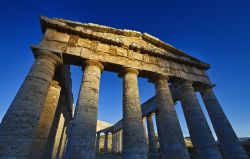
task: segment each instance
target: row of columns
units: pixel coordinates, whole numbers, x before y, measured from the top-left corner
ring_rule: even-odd
[[[58,73],[62,70],[64,71],[61,58],[53,53],[48,51],[37,49],[33,50],[36,59],[33,65],[4,117],[0,126],[0,158],[16,158],[20,159],[35,158],[39,159],[46,158],[62,158],[67,139],[67,134],[66,130],[69,124],[70,117],[64,111],[65,107],[70,107],[66,96],[68,95],[61,83]]]
[[[29,158],[34,144],[36,145],[35,137],[40,124],[40,118],[46,104],[46,98],[51,86],[55,88],[52,81],[57,65],[62,64],[62,60],[53,53],[43,51],[37,54],[35,62],[2,121],[0,128],[0,156],[7,158]],[[79,93],[75,114],[71,124],[65,155],[64,159],[95,159],[96,133],[97,112],[99,91],[100,76],[104,68],[102,64],[96,61],[90,60],[86,60],[83,66],[84,74]],[[123,73],[123,125],[122,154],[124,159],[147,159],[148,151],[148,147],[144,131],[141,111],[140,106],[137,77],[139,73],[136,69],[130,68],[124,68]],[[172,98],[169,88],[168,77],[164,76],[158,76],[154,82],[156,91],[157,110],[155,113],[160,145],[160,154],[162,158],[172,158],[185,159],[189,158],[182,134]],[[187,80],[179,80],[176,84],[181,93],[180,99],[194,148],[197,154],[199,159],[221,159],[222,157],[213,137],[196,96],[191,82]],[[238,159],[248,158],[244,150],[240,145],[236,136],[231,126],[210,87],[201,91],[202,97],[204,101],[223,151],[224,157]],[[59,101],[56,94],[54,98],[49,100]],[[45,136],[48,134],[41,132],[41,136]],[[54,106],[52,114],[56,111]],[[152,131],[150,134],[152,139]]]
[[[111,149],[112,153],[122,153],[122,132],[123,130],[122,129],[115,132],[112,132],[112,143],[111,141],[112,146]],[[109,149],[108,145],[109,141],[109,133],[107,132],[105,133],[104,134],[104,143],[103,147],[104,149],[104,153],[109,153]],[[100,153],[100,132],[97,133],[96,148],[96,153]]]
[[[120,129],[122,130],[119,130],[115,132],[112,133],[112,152],[115,153],[122,153],[122,131],[124,130]]]

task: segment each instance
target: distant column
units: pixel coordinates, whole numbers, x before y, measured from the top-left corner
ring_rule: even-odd
[[[108,133],[105,133],[104,147],[104,152],[107,153],[108,153]]]
[[[16,95],[3,119],[0,128],[0,158],[20,158],[18,159],[28,158],[29,153],[31,149],[33,140],[38,128],[40,116],[41,116],[48,92],[50,84],[54,75],[55,69],[57,65],[62,63],[61,59],[53,53],[48,51],[42,50],[35,50],[34,53],[36,57],[35,62],[19,90]]]
[[[146,117],[147,121],[148,136],[149,146],[149,155],[152,156],[158,156],[159,154],[158,155],[157,143],[155,135],[155,132],[152,118],[152,114],[151,114]]]
[[[54,142],[53,141],[50,137],[49,139],[50,132],[54,131],[53,130],[52,126],[54,118],[55,118],[56,114],[56,110],[60,112],[58,113],[61,113],[61,107],[60,110],[57,110],[58,103],[60,95],[61,88],[58,83],[57,81],[53,80],[50,85],[47,97],[46,96],[46,101],[44,105],[43,111],[41,115],[39,124],[37,132],[34,140],[32,145],[31,156],[33,156],[33,158],[41,159],[45,158],[49,158],[51,154],[48,154],[53,150],[48,150],[47,148],[49,147],[46,147],[48,143],[53,145]]]
[[[122,153],[122,129],[118,131],[120,132],[118,133],[119,135],[119,153]]]
[[[156,95],[157,109],[155,113],[156,117],[157,128],[159,133],[159,138],[161,158],[165,159],[169,158],[188,159],[189,155],[185,144],[184,139],[182,132],[177,115],[175,108],[175,106],[169,87],[168,81],[168,77],[159,75],[157,78],[155,83]]]
[[[94,159],[95,157],[96,130],[97,118],[97,112],[99,92],[99,86],[101,73],[103,69],[103,65],[96,61],[90,60],[84,61],[84,75],[82,81],[75,112],[71,125],[71,130],[70,130],[68,143],[65,156],[65,159]]]
[[[233,129],[222,108],[213,91],[211,88],[205,88],[204,86],[204,88],[200,90],[201,95],[211,120],[217,136],[223,151],[223,153],[227,159],[248,159],[248,156],[243,148],[239,142],[238,138]]]
[[[118,130],[117,133],[117,152],[120,153],[120,130]]]
[[[96,142],[96,153],[99,153],[100,151],[100,133],[97,133]]]
[[[179,80],[176,84],[180,91],[181,92],[180,97],[181,102],[186,120],[192,142],[195,150],[199,159],[222,159],[222,157],[215,141],[211,131],[209,127],[205,117],[203,113],[197,98],[191,81],[183,80]]]
[[[123,159],[147,159],[147,148],[145,136],[143,128],[142,116],[141,111],[139,97],[138,87],[137,76],[139,72],[135,69],[129,68],[125,68],[124,70],[123,81],[123,154],[122,152]],[[137,145],[140,144],[139,146]]]
[[[112,132],[112,153],[116,152],[115,151],[114,146],[114,141],[115,137],[114,132]]]

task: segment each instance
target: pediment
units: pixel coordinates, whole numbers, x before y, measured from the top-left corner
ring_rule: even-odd
[[[46,28],[52,28],[63,32],[70,33],[82,37],[84,37],[121,47],[126,47],[129,49],[151,55],[156,56],[163,58],[168,59],[179,61],[207,70],[210,66],[210,65],[202,61],[187,54],[151,35],[147,33],[143,33],[136,31],[124,29],[124,30],[96,24],[90,23],[84,23],[73,21],[62,19],[54,18],[50,18],[42,16],[41,19],[41,23],[42,31],[45,32]]]

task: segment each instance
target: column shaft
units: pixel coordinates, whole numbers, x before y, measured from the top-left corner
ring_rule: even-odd
[[[245,151],[239,142],[238,138],[233,129],[223,110],[212,89],[208,88],[206,89],[202,89],[201,92],[200,92],[205,105],[214,128],[220,144],[222,148],[224,156],[228,159],[248,159],[248,157]]]
[[[177,85],[181,93],[181,97],[180,98],[182,105],[187,124],[192,141],[195,151],[196,152],[199,159],[222,159],[222,157],[210,129],[201,108],[192,85],[192,82],[186,80],[182,80],[177,83]]]
[[[100,151],[100,133],[97,133],[96,144],[96,153],[99,153]]]
[[[159,138],[161,158],[166,159],[166,158],[179,159],[188,159],[189,157],[188,151],[187,151],[182,132],[177,115],[175,108],[175,105],[169,88],[168,81],[168,77],[160,76],[158,76],[155,86],[156,90],[156,95],[157,109],[155,113],[156,115],[157,128],[159,133]]]
[[[104,147],[104,152],[107,153],[108,153],[108,133],[105,133]]]
[[[47,144],[53,145],[53,140],[50,136],[52,135],[50,134],[53,130],[53,122],[55,117],[57,116],[56,113],[57,112],[61,113],[61,108],[57,107],[60,95],[61,87],[59,86],[57,81],[53,81],[50,85],[46,99],[44,106],[43,111],[41,115],[37,132],[35,136],[35,138],[32,145],[31,154],[32,158],[42,159],[45,158],[49,158],[50,156],[49,152],[51,152],[52,151],[48,150]]]
[[[45,101],[49,88],[51,82],[54,75],[55,69],[57,64],[62,62],[57,56],[52,53],[46,53],[41,50],[37,51],[37,56],[36,60],[27,76],[15,97],[10,106],[7,112],[4,117],[0,126],[0,158],[20,158],[18,159],[28,158],[34,137],[36,133],[37,128],[39,124],[39,120],[44,106]]]
[[[154,127],[152,118],[152,114],[151,114],[145,118],[147,118],[147,125],[148,133],[149,149],[149,155],[152,156],[158,156],[157,142],[156,140]]]
[[[65,156],[66,159],[94,159],[95,157],[96,130],[97,118],[97,112],[99,92],[99,88],[100,78],[103,67],[101,63],[94,61],[89,60],[85,62],[84,73],[79,94],[76,108],[74,116],[71,124],[71,129],[69,135],[69,139],[67,148]]]
[[[114,132],[112,132],[112,153],[114,153],[115,152],[114,147]]]
[[[146,159],[147,157],[147,148],[145,136],[143,126],[142,117],[139,98],[138,85],[137,79],[138,71],[134,69],[127,68],[124,70],[123,85],[123,159]],[[140,146],[137,145],[140,144]]]

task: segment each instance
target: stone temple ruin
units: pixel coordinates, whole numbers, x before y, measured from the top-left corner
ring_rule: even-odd
[[[175,109],[175,102],[180,101],[181,103],[197,159],[248,159],[247,154],[240,144],[212,89],[214,85],[205,72],[211,67],[207,64],[148,34],[129,30],[124,30],[93,24],[88,24],[53,18],[41,17],[41,26],[44,35],[40,44],[31,47],[34,55],[35,61],[4,117],[0,126],[0,159],[48,159],[52,158],[77,159],[94,159],[99,150],[100,133],[105,133],[105,151],[107,151],[107,134],[112,132],[112,153],[121,152],[123,159],[146,159],[150,156],[159,156],[163,159],[186,159],[191,158],[187,150]],[[117,73],[123,80],[123,119],[111,127],[96,132],[97,114],[100,77],[103,71],[109,71]],[[71,88],[70,65],[81,66],[84,73],[77,102],[76,108],[73,116],[73,100]],[[140,106],[137,78],[142,77],[155,84],[156,95]],[[195,92],[200,92],[217,136],[221,149],[217,145],[206,120],[196,96]],[[152,115],[155,115],[160,148],[160,152],[156,146],[155,134],[152,122]],[[143,118],[147,119],[147,134],[143,124]]]

